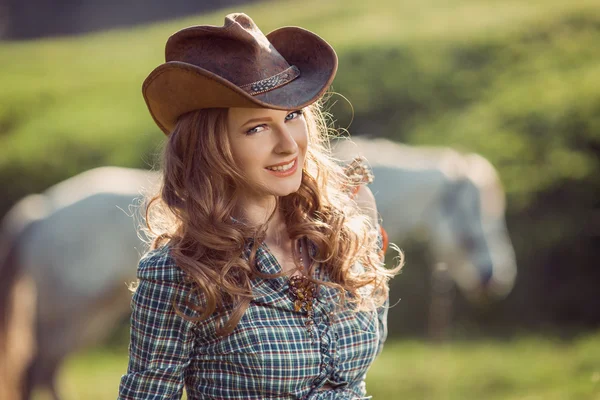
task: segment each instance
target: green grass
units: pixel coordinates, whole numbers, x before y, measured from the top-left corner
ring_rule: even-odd
[[[600,399],[600,334],[595,334],[567,343],[539,337],[530,337],[501,342],[490,341],[458,342],[437,345],[413,341],[396,341],[387,343],[384,351],[371,368],[367,380],[367,388],[375,400],[417,399],[446,400],[596,400]],[[116,398],[120,377],[126,370],[127,358],[126,349],[93,349],[69,358],[60,375],[60,388],[66,400],[85,399],[90,400]],[[35,399],[41,400],[46,397],[39,391]]]

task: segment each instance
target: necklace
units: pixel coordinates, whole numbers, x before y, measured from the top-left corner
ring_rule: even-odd
[[[289,287],[288,292],[294,303],[294,310],[297,312],[305,312],[307,318],[305,324],[308,335],[313,342],[315,339],[314,324],[314,303],[316,299],[317,286],[304,275],[295,275],[289,278],[288,285]],[[304,264],[302,254],[302,246],[299,240],[299,261],[304,269]]]

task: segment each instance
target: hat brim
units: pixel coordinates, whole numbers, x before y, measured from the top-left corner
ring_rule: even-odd
[[[334,79],[337,68],[337,57],[331,46],[316,34],[298,27],[285,27],[276,30],[265,36],[290,65],[295,65],[300,71],[299,77],[281,87],[253,96],[229,81],[207,70],[184,62],[172,61],[162,64],[152,71],[143,83],[142,90],[145,101],[154,120],[163,132],[168,135],[172,132],[179,117],[185,113],[204,108],[229,107],[267,108],[283,110],[290,110],[305,107],[320,98]]]

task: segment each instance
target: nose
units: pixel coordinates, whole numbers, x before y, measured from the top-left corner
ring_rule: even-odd
[[[493,276],[493,264],[489,264],[485,263],[487,264],[481,265],[479,267],[479,275],[481,282],[483,286],[487,286],[491,280]]]
[[[298,146],[292,131],[287,128],[287,126],[283,125],[277,129],[277,141],[276,145],[274,149],[275,153],[280,154],[294,154],[297,152]]]

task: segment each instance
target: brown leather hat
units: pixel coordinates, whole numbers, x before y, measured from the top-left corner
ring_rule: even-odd
[[[196,109],[223,107],[254,107],[287,110],[302,108],[316,101],[327,89],[333,80],[337,69],[337,56],[329,44],[314,33],[298,27],[282,27],[265,36],[246,14],[227,14],[223,27],[211,26],[194,26],[178,31],[169,38],[166,45],[166,62],[154,69],[143,83],[142,92],[152,117],[164,133],[168,135],[174,128],[179,116]]]

